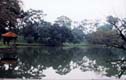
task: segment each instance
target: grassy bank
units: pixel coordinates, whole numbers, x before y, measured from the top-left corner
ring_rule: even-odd
[[[104,45],[97,45],[85,43],[83,43],[85,42],[76,44],[70,43],[64,43],[63,46],[58,46],[59,47],[68,47],[70,48],[75,47],[79,47],[77,48],[82,47],[91,47],[102,46]],[[48,45],[36,43],[31,43],[21,42],[17,42],[16,45],[16,47],[29,47],[27,46],[33,47],[44,46],[48,46]],[[10,46],[4,45],[1,41],[0,44],[0,48],[8,48],[13,47],[13,43],[10,43]],[[56,46],[56,47],[57,47],[57,46]]]

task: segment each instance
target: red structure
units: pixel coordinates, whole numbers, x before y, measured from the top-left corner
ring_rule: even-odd
[[[8,32],[4,34],[2,34],[3,40],[3,42],[6,46],[6,44],[9,45],[10,41],[13,40],[14,42],[15,43],[16,43],[17,35],[16,33],[12,32]]]

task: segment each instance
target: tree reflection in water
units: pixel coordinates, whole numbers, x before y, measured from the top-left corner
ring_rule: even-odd
[[[104,48],[100,47],[93,47],[75,48],[56,47],[27,47],[23,48],[19,48],[11,54],[9,53],[1,53],[0,56],[0,60],[9,59],[15,59],[16,63],[1,63],[0,66],[0,78],[39,78],[46,77],[45,73],[44,75],[42,71],[46,70],[51,67],[55,70],[57,74],[64,75],[65,75],[73,70],[73,69],[78,68],[83,71],[93,71],[98,72],[110,77],[112,76],[116,76],[120,78],[123,75],[125,75],[125,69],[126,71],[125,63],[126,51],[121,50],[117,49]],[[8,64],[9,68],[7,70],[6,68]]]

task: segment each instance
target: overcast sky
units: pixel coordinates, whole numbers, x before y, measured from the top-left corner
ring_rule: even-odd
[[[31,8],[34,9],[40,9],[44,11],[47,15],[46,20],[51,21],[53,21],[58,17],[62,15],[68,16],[70,18],[75,21],[79,21],[87,18],[88,19],[101,19],[107,16],[108,15],[114,15],[120,17],[126,17],[126,0],[22,0],[24,4],[24,9],[27,10]]]

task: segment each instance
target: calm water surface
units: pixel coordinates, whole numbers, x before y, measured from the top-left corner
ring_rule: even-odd
[[[112,48],[94,47],[85,47],[81,48],[73,47],[75,48],[61,47],[24,47],[26,48],[21,48],[6,50],[2,52],[0,50],[0,78],[25,78],[32,79],[30,78],[41,79],[85,79],[126,79],[126,51],[124,50]]]

